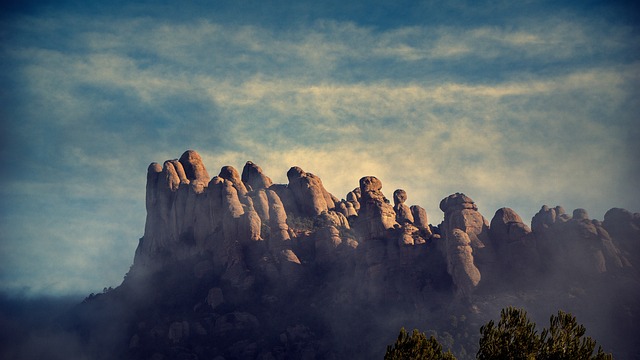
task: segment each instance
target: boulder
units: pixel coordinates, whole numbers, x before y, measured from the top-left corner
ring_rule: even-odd
[[[418,228],[422,230],[426,230],[430,236],[431,232],[428,221],[428,217],[425,209],[420,206],[416,205],[411,205],[410,209],[413,216],[414,220],[413,224]]]
[[[313,174],[305,172],[301,168],[293,166],[287,173],[289,182],[288,186],[291,190],[298,206],[303,215],[308,216],[313,216],[318,215],[324,211],[335,209],[335,203],[334,198],[324,187],[320,178]]]
[[[349,192],[346,196],[346,201],[352,204],[357,213],[358,210],[359,212],[360,206],[360,201],[361,195],[360,188],[355,188],[353,191]]]
[[[198,182],[206,184],[210,178],[208,173],[203,163],[200,155],[196,151],[192,150],[188,150],[183,153],[179,160],[179,161],[183,168],[185,173],[185,177],[192,182]]]
[[[532,230],[525,224],[524,224],[522,219],[516,212],[509,208],[502,208],[497,210],[490,224],[490,233],[493,244],[498,248],[504,245],[521,240],[529,234]]]
[[[491,221],[489,231],[492,245],[497,253],[499,266],[501,267],[498,272],[503,278],[507,277],[515,281],[534,275],[539,268],[539,255],[537,249],[536,240],[528,226],[524,224],[522,219],[516,212],[509,208],[502,208],[497,210]]]
[[[273,184],[272,180],[262,172],[262,169],[256,164],[250,161],[247,161],[243,169],[241,178],[242,182],[249,186],[253,190],[267,189]]]
[[[478,208],[474,201],[463,193],[455,193],[442,200],[440,204],[440,208],[444,213],[444,220],[443,225],[445,234],[451,234],[454,229],[460,229],[468,234],[471,242],[471,247],[475,250],[485,248],[488,238],[489,222],[478,212]]]
[[[396,220],[399,224],[403,224],[407,222],[413,224],[414,220],[413,214],[409,206],[405,204],[407,197],[406,191],[402,189],[398,189],[394,191],[393,197],[394,201],[394,206],[393,208],[396,214]]]
[[[222,167],[218,176],[223,179],[228,180],[235,188],[240,196],[245,196],[248,191],[243,183],[237,170],[232,166],[225,166]]]

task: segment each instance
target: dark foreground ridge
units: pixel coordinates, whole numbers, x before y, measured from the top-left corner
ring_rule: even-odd
[[[380,359],[402,326],[432,333],[459,358],[474,358],[481,324],[498,316],[500,307],[521,305],[541,323],[559,309],[573,312],[605,349],[620,358],[632,358],[640,354],[634,335],[639,329],[640,215],[616,208],[607,211],[603,222],[591,219],[583,208],[568,215],[563,208],[543,206],[528,225],[510,208],[501,208],[488,222],[471,198],[458,192],[440,201],[445,220],[439,225],[431,225],[423,207],[406,205],[407,195],[403,189],[394,190],[392,202],[382,193],[382,183],[374,175],[361,178],[358,186],[340,200],[325,189],[320,178],[295,166],[287,172],[288,184],[274,184],[258,165],[247,161],[241,173],[227,165],[211,179],[197,152],[189,150],[178,159],[149,165],[146,190],[147,222],[130,271],[120,287],[88,298],[65,317],[63,325],[80,335],[90,358],[179,359]]]

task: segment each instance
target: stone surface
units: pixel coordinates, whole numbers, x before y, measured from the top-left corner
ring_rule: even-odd
[[[475,288],[481,280],[481,276],[480,272],[474,263],[473,252],[471,245],[471,241],[467,233],[460,229],[456,228],[446,237],[447,259],[447,268],[456,286],[459,296],[468,299],[472,294]]]
[[[303,215],[310,216],[318,215],[324,211],[335,209],[335,204],[333,196],[325,189],[320,178],[311,173],[308,173],[298,167],[294,166],[287,173],[287,177],[289,181],[288,187],[292,192],[298,206]]]
[[[491,221],[489,230],[492,245],[497,255],[500,268],[507,270],[502,272],[503,277],[513,281],[519,277],[524,278],[534,276],[540,265],[540,261],[536,239],[531,230],[516,212],[509,208],[502,208],[497,210]]]
[[[183,168],[185,173],[185,177],[192,182],[197,182],[208,183],[210,179],[209,175],[203,163],[200,155],[196,151],[192,150],[188,150],[181,155],[179,161]]]
[[[397,189],[393,194],[394,204],[393,208],[396,214],[396,221],[400,224],[409,223],[414,224],[414,217],[409,206],[405,204],[407,198],[407,194],[405,190],[401,189]]]
[[[248,191],[243,183],[239,174],[237,170],[232,166],[226,166],[222,167],[218,176],[223,179],[227,180],[231,183],[238,193],[239,195],[244,196],[246,195]]]
[[[490,232],[493,243],[498,247],[521,240],[531,232],[531,229],[525,224],[524,224],[522,219],[516,212],[509,208],[502,208],[497,210],[490,224]]]
[[[411,205],[410,209],[413,216],[414,220],[413,224],[417,227],[422,230],[426,230],[430,235],[431,232],[428,221],[428,217],[425,209],[420,206],[416,205]]]
[[[380,180],[373,176],[367,176],[360,179],[360,191],[361,195],[360,202],[360,210],[358,214],[358,220],[365,239],[371,239],[384,237],[388,230],[392,229],[398,224],[396,221],[396,214],[389,202],[382,192],[382,184]]]
[[[477,211],[478,207],[471,198],[461,193],[455,193],[443,199],[440,203],[440,208],[444,213],[444,220],[441,226],[441,232],[447,244],[446,248],[448,263],[457,262],[462,257],[473,262],[474,267],[482,271],[491,271],[495,264],[495,250],[490,246],[489,235],[489,222]],[[466,297],[470,296],[471,292],[475,285],[471,286],[477,277],[472,276],[473,281],[469,281],[464,276],[460,278],[460,270],[456,273],[452,273],[454,268],[449,266],[449,272],[457,286],[465,290],[459,293]],[[469,240],[468,247],[463,249],[450,246],[452,238],[457,244]],[[473,268],[465,264],[460,269],[465,269],[473,274]],[[460,231],[466,233],[466,238],[460,235]],[[464,284],[458,285],[459,277]]]
[[[268,189],[273,183],[271,179],[263,173],[262,169],[256,164],[250,161],[247,161],[243,169],[241,178],[242,182],[249,186],[253,190]]]

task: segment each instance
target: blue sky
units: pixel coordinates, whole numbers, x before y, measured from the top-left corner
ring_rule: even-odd
[[[440,223],[439,200],[454,192],[464,192],[475,200],[484,216],[490,219],[498,208],[508,205],[528,221],[543,204],[586,209],[599,220],[611,206],[640,211],[639,117],[640,43],[637,6],[616,2],[523,1],[513,5],[508,1],[432,1],[322,2],[256,1],[182,2],[122,1],[118,2],[42,1],[3,5],[0,21],[0,151],[3,161],[0,186],[0,290],[31,295],[57,295],[94,292],[120,283],[132,262],[134,251],[144,228],[144,190],[147,164],[179,157],[187,148],[199,151],[212,177],[226,164],[241,169],[246,160],[256,161],[275,182],[286,183],[286,171],[294,164],[320,176],[330,193],[343,198],[365,174],[380,177],[388,198],[397,187],[407,190],[409,203],[426,207],[431,223]]]

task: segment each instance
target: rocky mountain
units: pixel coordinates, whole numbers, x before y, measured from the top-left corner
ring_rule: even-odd
[[[591,220],[585,209],[577,209],[570,215],[561,207],[543,206],[528,226],[511,208],[498,209],[489,221],[470,197],[461,193],[450,194],[439,203],[445,219],[441,224],[430,224],[424,207],[407,204],[407,193],[401,189],[393,190],[392,201],[384,195],[382,182],[374,176],[362,176],[357,187],[340,199],[327,191],[319,177],[295,166],[287,172],[288,184],[275,184],[255,162],[247,162],[241,172],[227,165],[211,178],[198,153],[189,149],[177,160],[151,164],[147,170],[145,230],[136,250],[134,262],[120,287],[88,298],[65,317],[64,326],[80,334],[92,358],[169,359],[380,359],[402,325],[432,331],[461,358],[473,357],[480,324],[498,315],[501,306],[522,305],[543,319],[561,308],[572,312],[598,335],[605,348],[624,358],[639,355],[638,345],[628,337],[638,329],[640,289],[640,214],[617,208],[608,211],[603,221]]]

